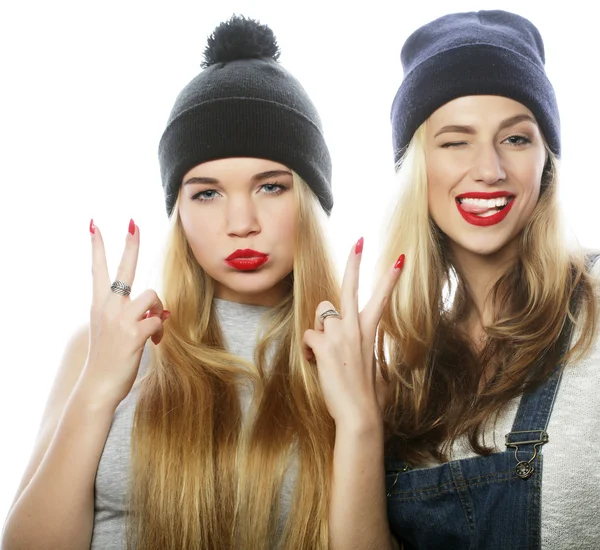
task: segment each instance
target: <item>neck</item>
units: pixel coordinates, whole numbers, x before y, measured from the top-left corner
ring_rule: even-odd
[[[490,298],[492,289],[503,274],[517,261],[518,251],[518,243],[516,239],[500,250],[492,254],[487,255],[477,254],[460,247],[452,246],[452,252],[453,260],[463,277],[471,301],[464,320],[465,328],[471,333],[480,331],[486,326],[492,323],[496,313]]]

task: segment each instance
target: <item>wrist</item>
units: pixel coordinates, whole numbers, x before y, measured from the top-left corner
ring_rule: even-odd
[[[383,466],[384,446],[384,430],[382,422],[368,421],[364,419],[360,422],[350,422],[341,424],[336,426],[334,449],[334,463],[338,465],[342,464],[344,468],[350,463],[353,468],[360,468],[367,463],[372,465],[380,462]]]
[[[336,434],[360,437],[370,437],[383,438],[384,429],[382,416],[378,407],[376,410],[366,411],[359,415],[348,415],[341,419],[336,421]]]
[[[94,414],[99,414],[106,413],[112,416],[121,400],[116,398],[111,394],[102,390],[103,389],[84,376],[82,376],[74,387],[70,400],[72,404],[80,410]]]

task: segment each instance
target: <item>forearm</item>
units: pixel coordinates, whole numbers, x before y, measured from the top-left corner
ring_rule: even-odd
[[[94,509],[94,482],[101,454],[110,428],[115,406],[92,402],[87,396],[91,394],[76,387],[66,406],[51,443],[38,469],[8,515],[2,539],[2,550],[35,549],[89,549],[93,527]]]
[[[365,426],[337,427],[334,454],[332,489],[330,507],[330,538],[332,550],[368,550],[392,550],[394,546],[389,528],[386,510],[383,427],[381,422],[376,421]]]

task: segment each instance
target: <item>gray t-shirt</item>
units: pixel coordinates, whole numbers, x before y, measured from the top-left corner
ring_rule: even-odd
[[[95,514],[91,550],[121,550],[126,548],[125,528],[126,496],[129,474],[131,431],[139,390],[137,382],[129,394],[117,407],[106,443],[100,460],[95,483]],[[270,308],[246,305],[215,298],[214,304],[222,331],[226,350],[250,362],[254,362],[254,354],[259,335],[261,320]],[[297,457],[293,456],[286,473],[280,497],[281,522],[285,520],[290,506],[291,497],[297,478]],[[247,385],[241,385],[239,393],[243,412],[247,413],[252,399],[252,388]],[[136,382],[147,372],[150,355],[148,345],[143,354]]]

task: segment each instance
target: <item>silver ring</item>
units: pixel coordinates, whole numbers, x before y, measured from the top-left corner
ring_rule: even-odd
[[[320,313],[320,318],[324,321],[326,318],[331,317],[335,317],[341,319],[342,319],[342,317],[339,312],[335,309],[329,309],[321,314]]]
[[[113,293],[121,295],[126,297],[130,295],[131,291],[131,287],[123,282],[119,280],[115,280],[112,284],[110,288]]]

